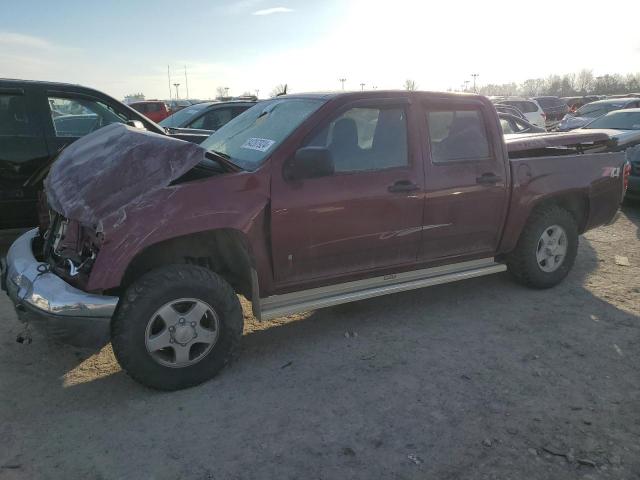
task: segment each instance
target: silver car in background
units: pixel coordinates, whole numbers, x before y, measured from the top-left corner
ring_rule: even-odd
[[[640,107],[640,98],[630,98],[620,98],[601,100],[589,103],[579,108],[575,113],[566,115],[558,125],[557,130],[562,131],[568,131],[583,127],[597,118],[602,116],[610,112],[617,110]]]

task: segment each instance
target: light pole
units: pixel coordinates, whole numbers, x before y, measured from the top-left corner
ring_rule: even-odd
[[[173,84],[176,90],[176,100],[180,99],[179,98],[179,89],[180,83],[175,83]]]
[[[255,94],[256,98],[259,98],[259,89],[255,89]]]
[[[342,90],[344,91],[344,85],[347,79],[345,78],[339,78],[338,80],[340,81],[342,86]]]
[[[473,79],[473,85],[474,93],[477,93],[476,82],[477,77],[479,77],[479,74],[475,73],[471,74],[471,75]]]
[[[361,87],[361,91],[364,91],[364,88],[366,84],[365,83],[361,83],[360,85]]]
[[[185,80],[186,92],[186,99],[190,99],[189,98],[188,81],[186,65],[184,67]]]
[[[224,87],[225,93],[225,97],[229,97],[228,96],[229,87]]]
[[[464,83],[465,87],[464,85],[464,91],[467,92],[468,90],[468,85],[470,82],[469,80],[465,80]]]

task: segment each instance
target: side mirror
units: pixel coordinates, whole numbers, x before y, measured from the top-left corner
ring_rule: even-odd
[[[143,129],[144,131],[145,127],[142,121],[138,120],[129,120],[125,123],[129,126],[136,128]]]
[[[330,150],[324,147],[305,147],[296,151],[293,160],[287,163],[285,171],[285,178],[292,180],[298,180],[311,178],[315,178],[333,175],[334,171],[334,164],[332,155]]]

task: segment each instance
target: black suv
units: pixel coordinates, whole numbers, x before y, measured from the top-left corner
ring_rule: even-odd
[[[125,123],[164,135],[164,128],[151,121],[123,103],[97,90],[77,85],[36,81],[0,79],[0,228],[15,228],[37,225],[37,193],[41,187],[41,179],[31,178],[38,172],[62,149],[79,138],[104,126],[114,123]],[[199,143],[207,134],[195,135],[171,135],[178,138]]]

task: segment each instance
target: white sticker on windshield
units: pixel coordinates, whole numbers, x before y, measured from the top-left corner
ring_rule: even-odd
[[[245,142],[240,148],[255,150],[265,152],[276,142],[274,140],[258,138],[248,138]]]

